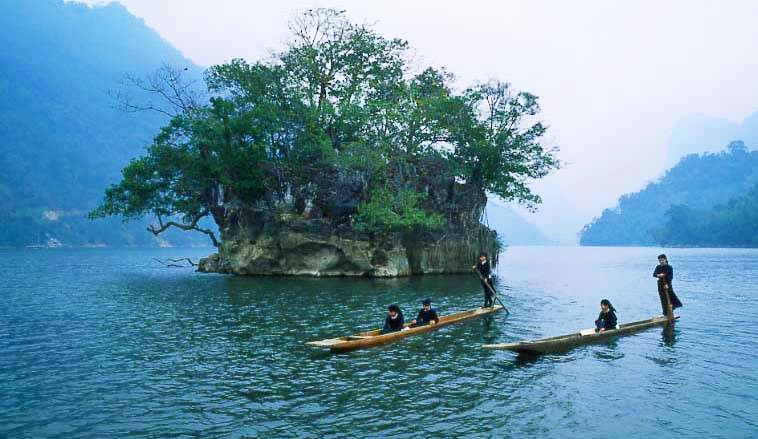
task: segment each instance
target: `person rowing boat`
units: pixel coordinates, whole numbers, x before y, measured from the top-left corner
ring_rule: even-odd
[[[481,282],[484,294],[484,308],[492,307],[494,305],[493,296],[493,290],[494,290],[492,282],[491,269],[486,253],[480,253],[479,262],[471,268],[479,272],[481,278]]]
[[[663,315],[673,319],[673,310],[683,306],[683,304],[674,292],[672,287],[673,275],[673,268],[668,262],[666,254],[661,254],[657,257],[659,263],[654,270],[653,277],[657,278],[657,283],[659,296],[661,303]]]
[[[384,326],[380,332],[380,334],[386,334],[392,332],[402,331],[404,327],[404,317],[399,305],[393,303],[388,306],[388,314],[385,320]]]
[[[416,318],[411,323],[411,327],[415,327],[430,324],[436,324],[439,322],[439,318],[436,309],[431,307],[431,299],[427,298],[422,301],[422,308],[419,312]]]

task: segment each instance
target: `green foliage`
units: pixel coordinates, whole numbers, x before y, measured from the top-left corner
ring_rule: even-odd
[[[667,220],[666,215],[673,206],[685,206],[686,212],[681,207],[672,209],[671,213],[678,222],[681,215],[689,216],[696,211],[708,211],[714,207],[747,192],[758,179],[758,151],[747,151],[742,142],[732,142],[725,152],[714,154],[690,155],[685,157],[674,167],[668,170],[659,181],[648,184],[646,188],[639,192],[622,196],[616,208],[604,210],[601,216],[595,219],[582,230],[579,241],[583,245],[655,245],[660,238],[667,242],[675,242],[668,238],[663,238],[660,232]]]
[[[508,246],[506,242],[504,240],[500,235],[497,235],[495,241],[495,245],[494,247],[496,251],[496,254],[498,254],[502,251],[506,249]]]
[[[397,193],[387,188],[376,188],[371,192],[369,201],[358,206],[358,214],[354,217],[356,229],[371,233],[380,234],[390,232],[408,232],[418,229],[435,229],[441,227],[444,221],[441,215],[434,213],[427,213],[419,207],[425,198],[424,194],[411,190],[403,190]]]
[[[252,205],[266,195],[267,177],[261,170],[265,153],[264,147],[254,142],[255,134],[245,119],[247,115],[238,113],[230,101],[220,98],[212,98],[210,106],[194,110],[173,118],[169,125],[163,128],[149,149],[146,156],[133,160],[123,171],[123,177],[120,183],[107,188],[104,203],[90,214],[91,218],[99,218],[111,215],[120,215],[127,219],[141,217],[148,214],[157,216],[162,228],[164,218],[180,216],[186,229],[203,231],[196,225],[203,218],[211,214],[218,223],[223,221],[223,205],[231,201]]]
[[[459,128],[462,137],[458,147],[449,155],[454,164],[458,176],[476,184],[507,201],[517,201],[532,209],[541,201],[540,197],[532,192],[528,186],[529,181],[543,177],[561,165],[555,156],[556,148],[546,150],[540,142],[547,129],[540,121],[529,122],[540,112],[537,97],[527,92],[514,92],[509,85],[495,80],[467,89],[463,97],[467,103],[466,108],[475,111],[475,117],[463,117],[458,120],[464,123]]]
[[[117,3],[93,9],[83,4],[56,0],[0,1],[0,40],[4,41],[0,55],[0,176],[0,245],[19,246],[44,243],[49,235],[69,246],[96,243],[114,245],[154,245],[153,237],[144,233],[146,224],[142,222],[124,226],[117,220],[94,224],[86,219],[86,213],[98,204],[104,187],[119,180],[121,168],[143,149],[168,118],[157,113],[126,113],[116,108],[107,91],[119,88],[125,74],[147,75],[165,62],[186,69],[187,78],[200,77],[201,71],[156,33]],[[46,220],[43,214],[48,211],[63,211],[59,220]],[[189,242],[171,238],[173,244]]]
[[[310,204],[332,213],[333,221],[344,221],[357,213],[357,222],[370,231],[395,230],[440,226],[442,217],[429,206],[422,206],[420,195],[402,188],[417,187],[427,157],[445,158],[444,178],[470,185],[484,197],[485,191],[532,206],[540,201],[527,184],[559,167],[553,151],[544,149],[540,142],[546,128],[539,122],[527,123],[540,111],[535,95],[512,92],[509,85],[495,82],[477,86],[457,95],[452,88],[453,77],[447,72],[430,68],[415,74],[407,62],[407,42],[378,35],[372,28],[347,22],[343,13],[329,9],[310,9],[290,23],[291,39],[287,49],[266,62],[249,63],[240,59],[208,69],[205,82],[212,97],[208,104],[183,109],[154,141],[146,156],[133,162],[125,169],[123,182],[108,189],[103,204],[92,216],[120,214],[130,218],[144,215],[181,216],[185,229],[209,214],[223,230],[228,209],[252,205],[280,210],[285,205],[300,215]],[[334,190],[334,175],[348,176],[360,184],[362,193],[350,195],[353,203],[326,201]]]
[[[730,200],[709,210],[693,209],[683,205],[673,206],[667,213],[667,221],[664,227],[655,233],[656,239],[661,245],[689,246],[734,247],[758,247],[758,183],[747,194]]]
[[[352,169],[365,172],[371,175],[385,175],[387,171],[387,164],[384,155],[379,151],[364,144],[350,144],[337,153],[331,156],[331,160],[334,165],[338,167]]]

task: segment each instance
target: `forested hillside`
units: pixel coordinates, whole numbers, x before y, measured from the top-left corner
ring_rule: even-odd
[[[758,180],[758,152],[748,150],[740,140],[729,144],[727,150],[716,154],[693,154],[685,157],[659,180],[649,184],[639,192],[622,196],[615,208],[604,210],[601,216],[596,218],[581,231],[580,240],[581,245],[653,245],[659,242],[672,244],[680,240],[679,234],[672,232],[685,224],[680,222],[686,215],[693,222],[703,222],[702,215],[695,212],[710,212],[715,206],[724,204],[733,198],[745,195]],[[738,210],[722,208],[722,214],[736,215]],[[735,201],[740,207],[742,202]]]
[[[156,33],[118,4],[92,9],[84,5],[55,0],[14,1],[0,0],[0,66],[0,236],[0,246],[18,246],[47,243],[51,238],[67,245],[105,244],[112,245],[141,245],[158,243],[144,228],[144,223],[122,225],[118,218],[94,224],[86,219],[86,213],[95,206],[105,186],[118,180],[121,168],[148,144],[166,118],[155,112],[127,113],[118,108],[109,91],[120,90],[126,74],[145,76],[165,63],[188,69],[188,73],[198,75],[201,71]]]
[[[734,198],[709,210],[699,210],[684,206],[674,206],[668,211],[666,224],[663,229],[655,233],[656,240],[663,245],[680,246],[741,247],[758,247],[758,183],[745,195]]]

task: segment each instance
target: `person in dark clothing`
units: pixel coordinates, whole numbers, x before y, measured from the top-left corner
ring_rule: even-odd
[[[596,331],[600,332],[613,329],[616,329],[617,323],[617,317],[615,313],[616,311],[615,309],[608,299],[604,299],[600,301],[601,307],[601,311],[598,318],[595,322],[596,326]]]
[[[665,254],[660,254],[658,258],[659,263],[654,270],[653,277],[657,278],[658,290],[659,296],[661,303],[663,315],[668,316],[669,318],[673,317],[673,309],[675,309],[683,306],[681,302],[674,292],[672,287],[673,275],[673,267],[669,265]]]
[[[385,320],[384,326],[380,332],[380,334],[386,334],[391,332],[395,332],[403,330],[404,324],[404,317],[402,312],[400,308],[397,304],[392,304],[388,306],[388,314]]]
[[[428,298],[422,301],[422,308],[419,312],[416,318],[412,321],[411,325],[415,327],[430,324],[436,324],[440,321],[436,310],[431,307],[431,299]]]
[[[484,306],[485,308],[494,306],[493,295],[492,291],[494,290],[492,282],[491,270],[486,253],[481,253],[479,257],[479,262],[474,266],[472,268],[478,271],[483,279],[481,282],[484,293]]]

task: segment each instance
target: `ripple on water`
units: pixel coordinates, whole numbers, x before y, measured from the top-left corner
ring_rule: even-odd
[[[307,349],[303,341],[353,333],[380,325],[387,302],[399,302],[411,318],[420,298],[431,296],[443,314],[478,306],[482,294],[473,276],[427,276],[409,279],[251,279],[199,274],[153,266],[151,257],[192,254],[193,250],[0,251],[0,296],[5,304],[0,332],[0,437],[159,437],[166,436],[339,438],[373,436],[566,437],[606,433],[609,419],[617,436],[736,437],[756,437],[758,380],[753,341],[758,334],[755,315],[758,251],[672,249],[669,255],[677,270],[676,290],[686,304],[674,329],[656,329],[555,355],[532,356],[480,349],[480,344],[556,335],[592,325],[600,297],[610,297],[625,322],[659,313],[656,290],[650,278],[655,249],[546,248],[510,248],[501,258],[501,293],[512,311],[463,323],[381,347],[337,355]]]

